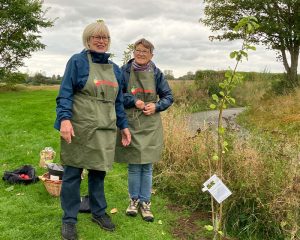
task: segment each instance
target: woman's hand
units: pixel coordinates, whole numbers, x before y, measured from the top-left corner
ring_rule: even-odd
[[[126,129],[122,129],[121,132],[122,139],[121,141],[123,146],[128,146],[130,144],[131,140],[131,134],[128,128],[124,128]]]
[[[71,138],[75,136],[74,132],[73,127],[70,120],[63,120],[61,121],[60,134],[61,136],[68,144],[71,143]]]
[[[142,100],[138,99],[135,103],[136,108],[143,110],[145,106],[145,104]]]
[[[150,115],[155,113],[156,107],[155,108],[155,103],[149,103],[144,107],[143,112],[145,115]]]

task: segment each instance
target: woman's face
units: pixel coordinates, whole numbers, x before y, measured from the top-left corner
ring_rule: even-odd
[[[95,35],[91,36],[88,42],[91,51],[92,50],[101,53],[103,53],[107,51],[108,50],[109,42],[109,37],[105,35]]]
[[[138,44],[135,49],[133,54],[134,56],[135,62],[140,65],[145,65],[149,63],[153,56],[153,55],[150,51],[150,49],[145,48],[142,44]]]

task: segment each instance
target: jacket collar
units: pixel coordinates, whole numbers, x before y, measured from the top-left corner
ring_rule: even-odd
[[[134,58],[133,58],[129,60],[124,66],[125,71],[129,73],[130,73],[131,69],[132,63],[134,60]],[[154,71],[156,67],[154,63],[154,62],[150,61],[153,68]]]
[[[96,63],[107,64],[108,62],[109,56],[110,58],[110,53],[100,53],[90,50],[85,50],[86,54],[90,53],[91,55],[92,61]]]

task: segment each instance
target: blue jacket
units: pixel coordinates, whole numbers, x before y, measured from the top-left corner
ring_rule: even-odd
[[[102,53],[100,54],[96,52],[87,50],[83,50],[82,52],[73,55],[69,60],[66,67],[63,79],[61,84],[59,93],[56,99],[57,106],[56,109],[57,117],[54,126],[57,130],[60,130],[60,124],[62,120],[68,119],[72,119],[72,111],[73,97],[76,92],[82,89],[85,85],[87,81],[89,74],[89,65],[88,61],[87,52],[91,52],[92,61],[96,63],[113,64],[113,69],[117,80],[119,85],[119,91],[116,100],[115,105],[117,120],[117,126],[121,129],[127,128],[128,124],[123,104],[122,83],[122,75],[119,67],[114,63],[108,59],[110,55],[106,53]]]
[[[159,97],[159,101],[156,104],[156,112],[160,112],[165,110],[170,106],[172,105],[173,101],[173,95],[168,83],[160,69],[156,67],[154,63],[152,62],[151,62],[154,69],[154,73],[155,81],[156,91]],[[125,109],[134,107],[137,100],[137,98],[133,95],[132,94],[127,92],[128,84],[130,77],[131,66],[132,64],[133,59],[132,58],[129,62],[121,67],[121,70],[123,74],[123,85],[124,101],[124,105]]]

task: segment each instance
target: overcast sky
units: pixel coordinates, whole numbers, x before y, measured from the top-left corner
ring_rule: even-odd
[[[107,0],[44,0],[44,7],[51,7],[46,16],[53,19],[57,17],[54,27],[42,30],[42,42],[47,45],[45,50],[34,53],[32,57],[25,61],[27,67],[21,70],[31,73],[42,72],[50,76],[57,74],[63,75],[66,63],[73,54],[79,52],[83,49],[81,38],[84,27],[97,19],[103,19],[109,27],[112,41],[111,52],[115,54],[113,61],[119,65],[122,65],[123,52],[129,43],[133,43],[138,39],[143,37],[151,41],[155,47],[153,60],[161,70],[173,70],[174,76],[179,77],[190,71],[209,69],[218,70],[223,70],[233,66],[233,61],[228,58],[230,51],[240,49],[240,41],[230,42],[210,42],[208,38],[212,34],[209,29],[197,21],[203,16],[203,0]],[[276,61],[275,52],[267,50],[263,47],[258,47],[257,51],[249,53],[249,60],[240,65],[239,70],[252,71],[283,72],[283,66],[281,62]]]

